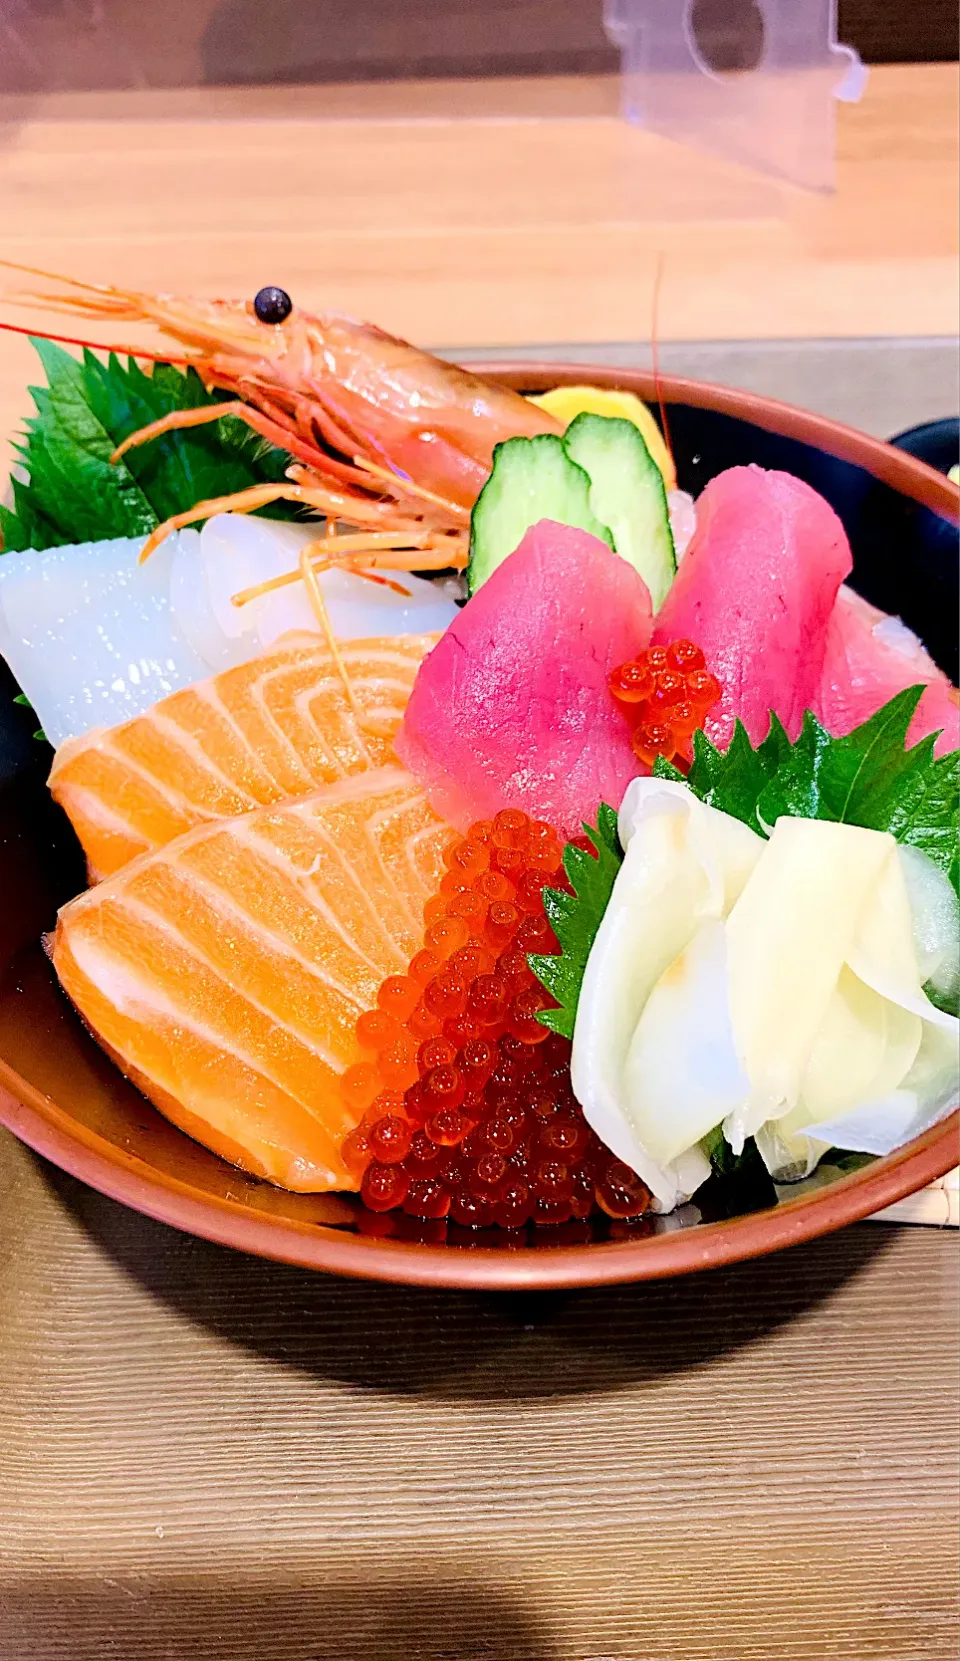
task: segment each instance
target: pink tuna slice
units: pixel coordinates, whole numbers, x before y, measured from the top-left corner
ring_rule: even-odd
[[[842,737],[866,720],[901,690],[924,682],[927,687],[908,730],[907,743],[911,746],[930,733],[941,731],[934,750],[938,756],[960,747],[960,711],[957,691],[927,653],[918,639],[901,621],[873,607],[845,585],[840,589],[828,629],[826,653],[815,712],[829,732]]]
[[[700,646],[724,690],[720,701],[709,714],[704,729],[716,745],[726,747],[739,717],[755,745],[765,736],[774,710],[793,739],[799,734],[804,711],[814,704],[820,685],[828,623],[840,584],[853,563],[843,525],[828,503],[804,482],[786,473],[751,465],[727,470],[708,483],[697,503],[697,528],[654,626],[656,644],[687,637]]]
[[[634,567],[588,533],[545,520],[528,530],[516,551],[486,580],[420,667],[395,746],[400,758],[424,785],[436,810],[460,829],[509,805],[546,820],[568,836],[579,832],[584,819],[594,819],[602,800],[618,808],[627,784],[641,769],[632,751],[627,725],[608,689],[609,673],[649,644],[652,622],[650,592]]]

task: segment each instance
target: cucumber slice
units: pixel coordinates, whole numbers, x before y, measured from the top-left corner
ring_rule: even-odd
[[[613,535],[591,509],[591,479],[566,451],[564,438],[544,433],[529,439],[517,437],[498,444],[493,451],[493,469],[474,506],[471,522],[470,554],[467,570],[468,591],[471,595],[516,548],[529,528],[545,518],[587,531],[614,547]]]
[[[611,528],[615,550],[635,567],[648,585],[655,613],[660,608],[676,572],[676,559],[663,478],[637,427],[627,419],[583,413],[568,428],[562,442],[570,458],[590,476],[589,504],[594,514]]]

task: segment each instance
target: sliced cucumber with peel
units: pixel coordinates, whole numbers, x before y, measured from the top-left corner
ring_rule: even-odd
[[[544,433],[531,438],[513,438],[494,447],[492,472],[477,500],[472,513],[467,583],[471,595],[517,547],[528,529],[545,518],[589,532],[614,547],[613,538],[608,528],[597,518],[590,505],[591,479],[568,455],[561,437]]]
[[[649,588],[654,611],[658,611],[676,575],[677,564],[663,477],[636,425],[626,419],[585,413],[575,418],[564,435],[563,444],[570,458],[590,476],[590,508],[612,533],[615,550],[638,570]]]
[[[495,447],[493,469],[473,509],[467,581],[471,595],[516,548],[529,528],[545,518],[590,532],[632,563],[648,585],[655,610],[660,606],[677,568],[662,475],[634,424],[621,418],[583,414],[574,419],[563,438],[548,434],[509,440]]]

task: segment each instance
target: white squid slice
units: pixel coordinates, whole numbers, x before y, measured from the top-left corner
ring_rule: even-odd
[[[189,529],[169,537],[143,566],[138,563],[143,539],[122,539],[5,554],[0,559],[0,649],[52,744],[133,718],[170,693],[258,655],[289,630],[317,632],[319,624],[300,581],[237,608],[231,598],[239,591],[296,569],[301,548],[316,537],[317,528],[234,515],[218,515],[199,532]],[[330,569],[319,578],[335,635],[345,639],[442,632],[458,613],[454,602],[426,580],[398,573],[405,595],[353,573]]]

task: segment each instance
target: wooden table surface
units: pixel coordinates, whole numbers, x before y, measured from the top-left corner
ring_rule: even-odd
[[[951,64],[874,68],[862,104],[838,106],[838,190],[831,198],[782,187],[624,124],[618,119],[615,77],[453,83],[0,97],[0,251],[8,259],[144,288],[250,295],[264,282],[278,281],[309,309],[342,308],[427,345],[468,346],[643,341],[650,336],[654,275],[663,260],[659,332],[664,341],[953,334],[957,309],[957,87]],[[0,335],[0,440],[12,432],[28,407],[24,389],[35,360],[24,342]],[[3,321],[30,316],[0,305]]]
[[[537,1297],[480,1296],[351,1283],[245,1258],[149,1222],[48,1168],[4,1134],[0,1138],[0,1265],[0,1656],[7,1661],[649,1661],[951,1661],[956,1654],[957,1266],[955,1239],[933,1230],[868,1223],[781,1256],[671,1283]]]

